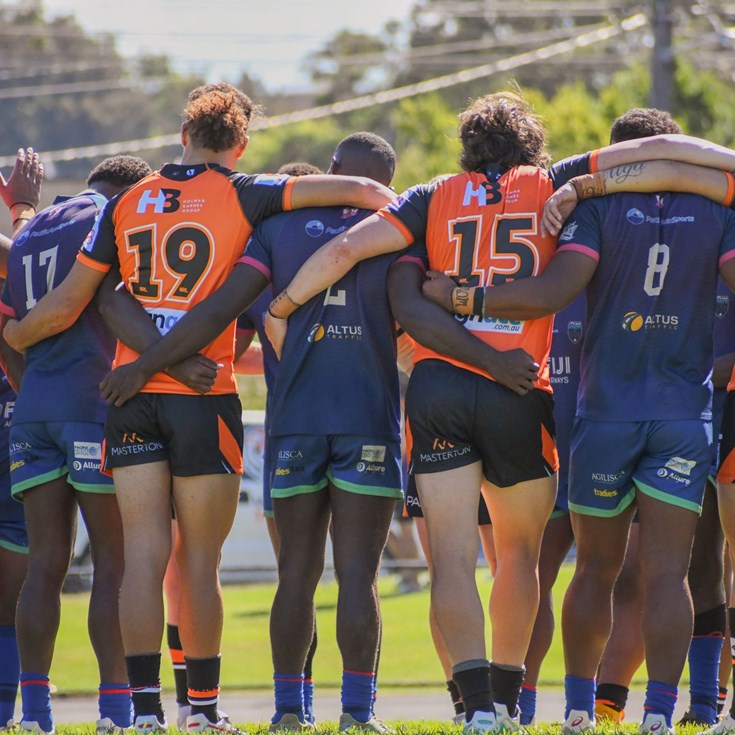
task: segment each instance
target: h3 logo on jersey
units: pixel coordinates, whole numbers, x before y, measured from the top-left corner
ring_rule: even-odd
[[[179,199],[181,195],[181,190],[162,188],[154,195],[154,190],[150,189],[144,190],[139,199],[136,211],[137,214],[145,214],[149,207],[153,205],[153,212],[157,214],[170,213],[177,211],[180,207]]]

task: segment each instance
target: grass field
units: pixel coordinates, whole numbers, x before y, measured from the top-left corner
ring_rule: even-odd
[[[386,576],[380,580],[383,618],[383,642],[380,666],[380,687],[430,685],[443,686],[442,672],[432,646],[428,626],[429,591],[403,595],[396,594],[396,577]],[[268,634],[269,612],[275,589],[273,584],[229,585],[224,588],[225,614],[222,666],[222,685],[227,688],[270,688],[273,681]],[[98,684],[96,668],[86,629],[87,594],[64,595],[62,606],[62,619],[50,677],[61,693],[95,691]],[[314,665],[314,678],[321,686],[339,683],[341,666],[335,640],[335,623],[336,583],[326,576],[316,594],[319,637],[319,645]],[[563,678],[560,634],[557,625],[557,634],[542,671],[542,678],[545,683],[560,686]],[[556,608],[560,608],[561,598],[571,576],[572,565],[564,565],[556,589]],[[482,600],[487,601],[492,583],[488,570],[480,569],[478,579]],[[164,687],[172,686],[171,667],[164,662],[162,673]]]

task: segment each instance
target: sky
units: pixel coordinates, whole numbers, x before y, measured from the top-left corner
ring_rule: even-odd
[[[127,0],[113,2],[103,0],[43,0],[47,16],[74,14],[81,25],[89,32],[111,32],[117,37],[119,52],[128,57],[144,52],[169,55],[176,70],[201,73],[209,82],[220,79],[236,82],[243,71],[258,79],[271,91],[306,89],[309,85],[308,77],[300,71],[303,56],[322,47],[342,27],[377,34],[388,20],[405,20],[415,0]]]

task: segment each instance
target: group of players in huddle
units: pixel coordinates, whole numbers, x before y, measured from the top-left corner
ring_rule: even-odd
[[[326,175],[247,175],[235,171],[247,145],[253,102],[230,84],[210,84],[191,91],[184,113],[181,162],[153,172],[140,158],[107,158],[90,173],[87,190],[36,213],[42,167],[35,153],[24,150],[0,192],[13,217],[13,242],[2,242],[0,268],[7,278],[1,301],[5,451],[0,521],[0,720],[11,721],[20,681],[22,731],[52,733],[49,674],[78,502],[88,530],[95,570],[88,625],[100,672],[98,732],[165,730],[160,683],[164,580],[177,624],[168,626],[180,708],[177,723],[191,732],[233,730],[218,708],[222,619],[218,558],[236,513],[242,464],[242,425],[233,367],[257,331],[261,338],[267,387],[265,500],[278,560],[278,586],[270,618],[275,700],[273,732],[314,729],[312,662],[316,643],[313,595],[324,568],[324,546],[331,532],[338,585],[337,638],[343,661],[340,730],[389,731],[374,714],[381,627],[376,577],[397,500],[417,518],[431,572],[431,629],[458,717],[466,732],[515,731],[534,722],[537,677],[553,631],[550,589],[573,541],[578,559],[561,615],[566,671],[564,735],[592,730],[596,715],[620,720],[630,680],[645,654],[648,675],[642,733],[671,733],[678,683],[689,655],[691,705],[686,717],[716,735],[735,735],[734,714],[718,715],[718,672],[727,622],[722,538],[735,550],[735,404],[725,391],[735,358],[730,290],[735,288],[735,151],[684,135],[667,112],[637,108],[614,121],[610,146],[550,165],[542,124],[519,94],[502,92],[477,99],[459,116],[462,173],[440,177],[396,196],[389,187],[397,157],[384,138],[357,132],[338,144]],[[475,576],[480,536],[496,566],[491,597],[492,661],[486,655],[483,608]],[[408,481],[403,478],[398,356],[410,379],[405,404]],[[618,585],[614,622],[610,603],[625,563],[633,583]]]

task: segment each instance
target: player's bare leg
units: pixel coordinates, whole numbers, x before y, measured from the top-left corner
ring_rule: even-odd
[[[271,610],[270,634],[276,693],[276,712],[273,722],[279,722],[286,713],[296,715],[302,723],[306,720],[303,705],[303,671],[309,647],[312,641],[315,623],[313,597],[324,568],[325,547],[331,516],[328,491],[322,490],[286,498],[274,498],[275,523],[281,543],[278,558],[278,586]]]
[[[219,655],[223,617],[221,589],[219,581],[219,561],[223,544],[232,527],[238,503],[240,476],[234,473],[189,477],[173,477],[173,496],[179,533],[176,559],[180,576],[179,623],[182,639],[188,658],[206,658]]]
[[[0,701],[0,728],[5,727],[7,723],[13,720],[19,680],[19,666],[16,628],[16,612],[17,604],[28,566],[28,554],[14,551],[0,547],[0,579],[4,580],[0,594],[0,630],[4,633],[0,639],[0,691],[4,697]]]
[[[164,612],[162,586],[171,551],[171,477],[168,462],[160,461],[151,463],[115,468],[113,472],[117,498],[123,523],[125,567],[120,593],[120,622],[136,719],[155,717],[160,724],[164,721],[160,695],[160,677],[161,647],[164,625]]]
[[[396,503],[394,498],[348,492],[330,484],[329,491],[333,522],[332,529],[335,568],[339,581],[339,590],[337,610],[337,639],[343,662],[342,696],[343,716],[348,715],[359,722],[368,722],[371,718],[381,631],[380,605],[377,590],[377,578],[381,556],[386,543]]]
[[[694,630],[688,654],[690,678],[689,684],[690,702],[682,723],[716,724],[718,717],[719,667],[727,625],[727,610],[724,583],[724,537],[718,511],[716,488],[708,483],[704,495],[701,514],[697,523],[688,576],[688,582],[694,608]]]
[[[22,721],[37,722],[43,730],[50,731],[53,727],[50,704],[48,678],[60,619],[60,593],[71,558],[76,518],[76,504],[72,487],[62,477],[24,492],[24,509],[29,545],[28,571],[18,600],[16,627],[21,669],[21,682],[28,681],[22,688],[23,702]]]
[[[528,695],[534,698],[542,663],[551,646],[555,626],[552,591],[560,569],[574,541],[569,514],[565,513],[548,521],[542,541],[539,562],[539,605],[525,661],[525,676],[521,698]],[[526,716],[521,705],[521,724],[529,724],[531,715]]]
[[[577,559],[574,575],[565,595],[562,612],[562,633],[565,662],[565,719],[571,719],[570,724],[588,717],[592,720],[594,715],[595,676],[612,626],[612,591],[624,560],[633,508],[630,507],[614,517],[600,517],[570,512],[577,548]]]
[[[76,495],[88,533],[94,570],[94,575],[89,607],[89,630],[90,638],[98,663],[101,682],[127,683],[124,652],[119,623],[119,593],[124,569],[122,524],[115,494],[101,494],[78,492]]]
[[[477,462],[461,468],[437,473],[415,475],[426,524],[433,567],[431,604],[452,665],[468,660],[485,657],[484,624],[484,611],[477,589],[475,575],[478,547],[477,514],[482,478],[481,464]]]
[[[492,524],[478,525],[478,530],[480,537],[480,543],[492,577],[495,577],[497,572],[497,555],[495,549],[494,537]]]
[[[489,663],[487,659],[484,632],[484,612],[477,588],[475,576],[478,549],[477,516],[482,478],[481,462],[475,462],[464,467],[436,473],[415,475],[426,523],[433,567],[431,605],[452,666],[452,678],[457,685],[464,701],[467,721],[471,721],[477,714],[486,719],[489,727],[494,717]]]
[[[677,685],[682,673],[691,638],[693,621],[693,609],[687,581],[687,575],[698,514],[689,510],[656,500],[642,493],[638,493],[637,500],[640,523],[640,564],[646,594],[643,617],[643,632],[649,680]]]
[[[630,684],[634,675],[644,661],[645,656],[642,632],[644,590],[639,561],[639,524],[634,522],[630,528],[624,563],[613,589],[612,628],[600,663],[595,705],[595,715],[617,722],[622,721]]]
[[[173,498],[178,530],[176,554],[180,585],[179,600],[179,628],[185,652],[187,683],[192,713],[187,720],[187,730],[220,721],[218,707],[220,676],[220,654],[223,619],[223,606],[219,575],[219,563],[223,544],[232,527],[238,505],[240,476],[236,473],[189,476],[173,476]]]

